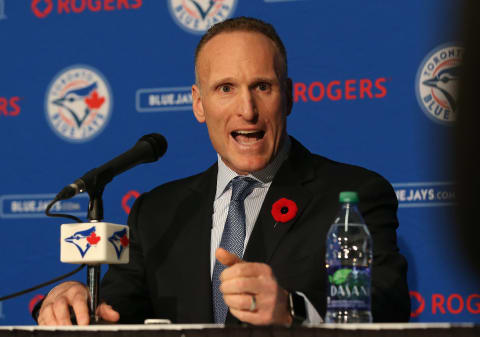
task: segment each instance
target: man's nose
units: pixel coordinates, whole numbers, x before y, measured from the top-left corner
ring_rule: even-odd
[[[249,88],[245,88],[242,92],[239,107],[239,114],[241,114],[244,119],[251,122],[256,122],[256,121],[258,117],[258,111],[254,95],[252,93]]]

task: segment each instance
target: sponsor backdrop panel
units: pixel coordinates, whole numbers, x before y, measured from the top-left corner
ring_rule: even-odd
[[[117,177],[107,187],[104,194],[105,221],[124,224],[131,206],[139,194],[165,182],[202,171],[216,160],[204,125],[198,124],[192,115],[190,87],[194,81],[193,52],[201,34],[213,23],[238,15],[256,16],[273,23],[284,40],[289,54],[289,72],[294,84],[294,109],[288,121],[289,132],[313,151],[336,160],[357,164],[379,172],[392,183],[399,201],[399,246],[409,262],[408,280],[412,299],[412,321],[480,321],[480,291],[453,235],[455,194],[450,159],[452,131],[456,116],[457,83],[463,50],[455,28],[461,13],[458,2],[444,0],[405,1],[401,2],[369,1],[207,0],[0,0],[0,143],[1,172],[0,181],[0,224],[3,240],[0,246],[1,296],[33,285],[74,269],[75,265],[60,263],[60,225],[71,221],[45,217],[43,211],[50,200],[60,189],[85,173],[128,149],[144,134],[155,132],[163,134],[169,142],[168,151],[158,163],[142,165]],[[28,310],[49,288],[0,303],[0,325],[33,324]],[[57,204],[54,211],[85,217],[89,197],[80,195]],[[86,273],[82,272],[72,278],[83,282]]]

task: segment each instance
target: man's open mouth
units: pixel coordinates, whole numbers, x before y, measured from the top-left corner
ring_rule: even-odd
[[[243,145],[247,145],[252,144],[264,138],[265,131],[259,130],[255,130],[249,131],[237,130],[239,131],[235,131],[231,132],[232,137],[239,143]]]

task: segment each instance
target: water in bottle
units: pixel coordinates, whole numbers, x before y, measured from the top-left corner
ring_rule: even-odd
[[[359,195],[355,192],[341,192],[339,199],[341,207],[339,212],[327,235],[326,246],[327,296],[327,308],[325,320],[328,323],[368,323],[372,321],[371,308],[371,282],[370,276],[372,261],[372,240],[368,229],[357,207]]]

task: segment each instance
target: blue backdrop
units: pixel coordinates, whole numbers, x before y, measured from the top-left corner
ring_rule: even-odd
[[[454,211],[455,197],[451,159],[452,131],[456,115],[456,83],[463,50],[455,28],[462,18],[459,2],[446,0],[401,1],[227,0],[0,0],[0,235],[0,296],[28,287],[75,268],[59,262],[59,228],[63,220],[43,216],[46,204],[61,188],[86,172],[128,149],[144,134],[158,131],[168,139],[169,149],[159,163],[144,165],[115,178],[104,193],[105,220],[126,224],[127,213],[138,194],[162,183],[199,172],[216,160],[205,126],[197,123],[191,111],[190,85],[194,82],[193,53],[200,36],[208,25],[232,16],[255,16],[272,23],[283,39],[288,51],[290,76],[294,83],[294,109],[288,120],[288,131],[312,151],[336,160],[364,166],[380,173],[393,184],[399,200],[399,246],[409,262],[408,280],[412,298],[412,321],[480,321],[480,291],[454,237]],[[0,325],[33,324],[28,308],[48,289],[0,303]],[[59,204],[56,210],[85,217],[88,197],[81,196]],[[74,279],[85,280],[83,272]]]

